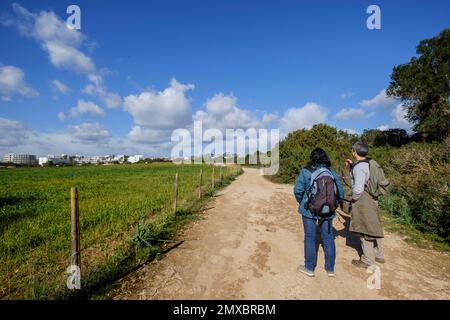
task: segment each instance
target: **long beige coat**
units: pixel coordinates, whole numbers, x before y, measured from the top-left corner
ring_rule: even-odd
[[[351,220],[349,230],[351,232],[375,238],[383,238],[384,236],[382,227],[378,211],[378,201],[376,200],[365,191],[356,202],[352,203],[351,216]]]

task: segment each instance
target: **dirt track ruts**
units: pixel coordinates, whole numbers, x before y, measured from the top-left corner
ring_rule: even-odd
[[[381,277],[381,289],[367,289],[367,279],[370,275],[363,269],[357,269],[350,264],[351,260],[358,257],[358,239],[347,232],[347,221],[342,217],[334,220],[337,253],[335,278],[328,278],[323,267],[323,251],[320,247],[315,278],[309,278],[296,272],[297,266],[303,262],[303,229],[291,185],[280,185],[272,183],[262,177],[257,169],[245,169],[245,173],[239,177],[212,200],[200,220],[190,223],[178,237],[185,240],[183,244],[164,255],[162,259],[148,264],[119,281],[119,286],[108,295],[113,299],[450,299],[450,255],[418,248],[404,242],[401,236],[387,233],[384,241],[386,264],[380,265]]]

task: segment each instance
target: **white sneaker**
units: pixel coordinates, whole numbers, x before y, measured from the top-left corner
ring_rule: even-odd
[[[315,276],[314,272],[307,269],[306,268],[305,266],[301,265],[300,265],[297,270],[299,272],[305,274],[310,277],[314,277]]]
[[[335,277],[335,274],[333,270],[333,272],[329,271],[326,271],[329,278],[330,277]]]

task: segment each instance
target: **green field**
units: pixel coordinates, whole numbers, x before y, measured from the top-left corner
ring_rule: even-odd
[[[192,212],[192,207],[203,201],[197,199],[200,168],[204,173],[203,183],[205,196],[213,194],[211,183],[213,166],[203,165],[176,165],[169,163],[101,166],[0,169],[0,298],[6,299],[13,298],[38,299],[45,298],[67,298],[73,295],[65,286],[67,275],[64,270],[69,266],[70,250],[70,188],[76,186],[79,192],[80,223],[83,285],[85,294],[98,291],[98,287],[118,277],[131,268],[159,254],[163,240],[172,236],[177,224]],[[174,175],[179,172],[179,211],[173,214]],[[222,169],[224,185],[241,171],[236,168]],[[216,186],[220,187],[220,172],[216,166],[215,171]]]

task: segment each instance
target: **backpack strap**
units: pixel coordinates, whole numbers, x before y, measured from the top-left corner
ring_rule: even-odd
[[[370,160],[371,159],[367,158],[363,160],[360,160],[350,166],[350,170],[352,175],[352,177],[354,177],[353,172],[354,169],[358,164],[363,163],[367,163],[369,166],[369,171],[370,169]]]
[[[324,173],[326,172],[324,171],[322,172],[321,172],[318,174],[316,176],[313,181],[310,185],[308,189],[308,192],[311,191],[311,190],[313,186],[313,182],[317,179]]]
[[[370,170],[371,165],[370,162],[373,159],[369,158],[365,158],[367,159],[361,160],[352,165],[351,169],[352,173],[352,177],[353,175],[353,170],[356,165],[363,162],[368,164]],[[376,197],[370,193],[367,189],[367,185],[370,181],[370,177],[367,183],[364,187],[364,192],[365,192],[370,195],[370,196],[376,200],[379,198],[377,197]]]
[[[342,200],[339,193],[339,189],[336,179],[334,179],[334,183],[336,190],[336,195],[339,200],[339,204],[340,203],[344,200],[343,199]]]
[[[325,169],[329,171],[333,179],[336,191],[336,194],[339,199],[339,189],[337,183],[337,179],[334,177],[333,172],[330,167],[324,166],[323,166]],[[316,170],[318,170],[308,166],[304,168],[308,170],[312,173]],[[320,175],[320,174],[316,176],[316,180]],[[309,189],[313,188],[312,187],[312,185],[311,185]]]
[[[351,170],[359,164],[362,163],[368,163],[370,166],[370,160],[372,159],[368,158],[365,158],[367,159],[356,161],[358,162],[353,163],[350,167]]]
[[[311,199],[310,198],[310,193],[313,187],[314,183],[314,181],[311,182],[312,178],[312,177],[309,178],[310,184],[306,190],[307,199],[304,205],[304,208],[307,209],[309,205]],[[318,169],[310,166],[305,166],[304,169],[308,170],[311,174]],[[320,174],[316,176],[314,180],[318,178],[318,177],[321,173]]]
[[[328,234],[332,233],[331,232],[331,224],[332,218],[325,218],[323,219],[319,219],[318,222],[319,227],[321,227],[324,222],[328,220],[328,224],[327,228],[328,230]]]

